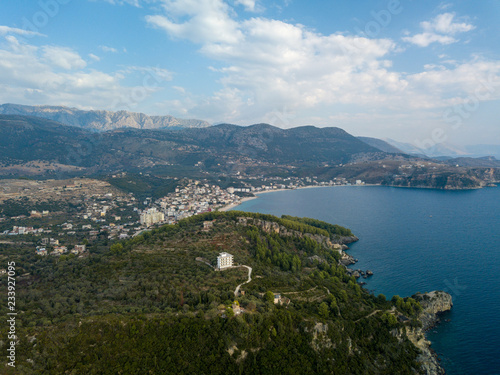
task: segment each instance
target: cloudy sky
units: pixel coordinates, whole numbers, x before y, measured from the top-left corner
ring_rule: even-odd
[[[10,0],[0,2],[0,103],[66,105],[86,109],[128,110],[150,114],[169,114],[184,118],[199,118],[213,123],[226,122],[244,125],[263,122],[286,128],[302,125],[338,126],[355,135],[387,137],[423,146],[444,141],[459,144],[500,144],[500,0],[460,0],[443,2],[427,0],[275,0]]]

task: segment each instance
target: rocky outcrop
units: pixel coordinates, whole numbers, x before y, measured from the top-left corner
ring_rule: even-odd
[[[276,222],[257,219],[250,217],[238,217],[238,224],[243,225],[254,225],[260,228],[267,233],[275,233],[281,236],[295,236],[301,238],[308,237],[320,244],[326,248],[337,251],[342,255],[344,255],[343,250],[348,248],[345,244],[354,242],[360,240],[355,236],[340,236],[333,238],[318,234],[306,233],[286,228],[286,227]]]
[[[355,236],[339,236],[337,237],[332,239],[332,242],[337,244],[344,245],[359,241],[359,238]]]
[[[419,293],[411,297],[420,302],[422,309],[418,319],[422,322],[422,327],[407,332],[407,336],[412,342],[416,346],[422,351],[417,359],[422,365],[425,375],[445,374],[445,370],[441,368],[436,355],[430,347],[431,343],[425,337],[425,331],[431,328],[439,322],[439,314],[452,309],[452,297],[447,293],[440,291],[435,291],[423,294]]]
[[[419,319],[423,325],[422,329],[427,330],[431,328],[439,321],[438,315],[443,312],[448,311],[453,307],[452,299],[451,295],[445,292],[441,291],[434,291],[424,294],[420,293],[416,294],[412,297],[420,303],[423,309],[419,317]]]
[[[313,338],[312,339],[311,344],[314,350],[318,351],[327,348],[335,348],[336,346],[327,335],[328,331],[328,325],[320,322],[316,322],[316,323],[312,330]],[[306,329],[309,333],[311,330]]]
[[[469,172],[453,173],[445,171],[440,171],[442,172],[416,174],[407,176],[401,175],[395,175],[391,177],[387,177],[383,184],[386,185],[400,187],[425,188],[430,188],[448,190],[454,190],[475,189],[483,187],[486,184],[480,179]]]

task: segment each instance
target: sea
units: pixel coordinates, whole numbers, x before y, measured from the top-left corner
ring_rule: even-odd
[[[336,186],[289,190],[260,194],[258,198],[244,202],[234,209],[238,210],[271,214],[279,216],[285,214],[303,217],[309,217],[348,227],[360,240],[350,246],[349,253],[360,261],[351,268],[374,271],[374,276],[359,280],[366,282],[365,288],[376,295],[383,293],[389,300],[393,295],[410,296],[417,292],[444,290],[452,295],[453,307],[451,311],[443,314],[439,325],[429,331],[427,335],[447,374],[500,374],[500,186],[474,190],[447,191],[430,189],[399,188],[376,186]]]

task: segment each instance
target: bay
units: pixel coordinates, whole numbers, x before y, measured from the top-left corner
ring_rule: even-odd
[[[374,186],[346,186],[302,189],[262,194],[256,199],[245,202],[234,209],[245,211],[315,218],[350,228],[361,240],[350,247],[349,253],[360,261],[352,268],[374,271],[374,276],[362,281],[368,282],[365,288],[377,295],[381,293],[390,298],[394,295],[409,296],[419,291],[444,290],[452,295],[454,305],[452,311],[443,315],[441,324],[429,332],[428,337],[448,374],[500,374],[500,289],[499,284],[500,262],[500,187],[466,191],[445,191],[429,189],[409,189]]]

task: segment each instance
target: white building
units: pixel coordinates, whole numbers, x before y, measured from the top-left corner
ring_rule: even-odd
[[[233,264],[233,255],[229,254],[230,253],[223,252],[222,254],[221,252],[217,258],[217,268],[219,269],[223,269],[229,267],[231,267]]]
[[[162,222],[165,220],[164,213],[160,212],[155,208],[151,208],[141,213],[140,218],[140,223],[149,227],[150,226],[157,223]]]

